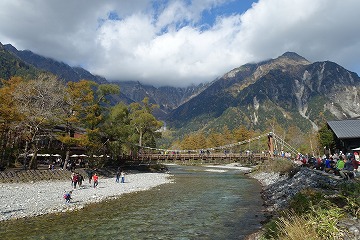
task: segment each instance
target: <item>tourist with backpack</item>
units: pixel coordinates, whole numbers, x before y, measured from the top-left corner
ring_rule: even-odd
[[[72,191],[68,191],[70,192],[65,193],[63,197],[64,198],[66,203],[70,203],[70,200],[73,198],[71,197]]]

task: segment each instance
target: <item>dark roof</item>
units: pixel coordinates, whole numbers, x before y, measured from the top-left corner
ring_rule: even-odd
[[[329,126],[335,134],[339,139],[354,138],[360,138],[360,120],[356,120],[352,119],[352,120],[333,121],[329,121],[327,122]]]

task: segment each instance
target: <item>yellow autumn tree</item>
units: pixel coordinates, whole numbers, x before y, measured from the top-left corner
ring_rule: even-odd
[[[18,126],[24,116],[18,111],[16,102],[13,97],[14,90],[22,83],[23,79],[19,77],[13,77],[7,81],[2,79],[2,86],[0,89],[0,133],[1,142],[0,149],[1,153],[0,162],[0,167],[6,166],[10,166],[12,164],[11,160],[15,158],[11,153],[16,149],[16,145],[23,135],[21,130]]]

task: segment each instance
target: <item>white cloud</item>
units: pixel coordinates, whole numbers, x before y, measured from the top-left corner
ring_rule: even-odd
[[[0,42],[10,43],[19,49],[29,49],[39,54],[57,59],[72,65],[81,65],[93,73],[101,75],[111,80],[137,80],[148,84],[184,86],[212,80],[232,69],[246,63],[276,57],[287,51],[294,51],[312,61],[330,60],[336,62],[350,70],[360,72],[360,65],[358,61],[360,53],[360,24],[357,17],[360,1],[354,0],[337,1],[333,0],[261,0],[245,13],[240,12],[219,16],[214,23],[203,29],[204,20],[201,14],[215,12],[217,7],[229,2],[224,0],[199,0],[187,1],[183,0],[161,1],[135,0],[111,1],[81,0],[75,1],[39,0],[35,1],[15,0],[5,0],[0,2]],[[116,13],[120,19],[109,19],[109,13]]]
[[[356,62],[360,52],[360,49],[356,47],[360,42],[360,33],[355,30],[360,28],[360,22],[356,20],[357,10],[360,6],[360,2],[353,0],[337,1],[317,0],[319,1],[305,0],[290,1],[282,0],[263,0],[257,4],[242,17],[243,24],[243,29],[240,35],[245,39],[246,47],[254,56],[255,60],[260,60],[266,58],[274,57],[286,51],[295,51],[309,60],[316,61],[330,60],[346,66],[351,67],[348,63],[353,62],[354,71],[360,71],[360,66]],[[350,55],[343,55],[343,51],[351,47]]]

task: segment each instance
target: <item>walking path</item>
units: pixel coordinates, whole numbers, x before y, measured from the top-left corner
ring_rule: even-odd
[[[125,183],[116,183],[115,178],[99,178],[99,184],[97,188],[93,188],[85,179],[83,186],[74,190],[71,185],[71,181],[61,181],[57,180],[49,181],[44,181],[29,183],[0,183],[0,221],[40,215],[51,213],[70,211],[83,208],[87,204],[102,201],[106,199],[120,197],[121,194],[146,190],[163,184],[171,182],[170,175],[163,173],[138,173],[125,175]],[[65,192],[73,189],[71,203],[65,203],[63,196]]]

